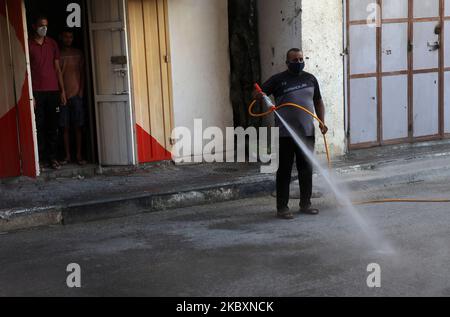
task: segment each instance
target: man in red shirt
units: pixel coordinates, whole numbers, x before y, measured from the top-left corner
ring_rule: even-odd
[[[60,169],[60,165],[57,159],[57,142],[58,120],[59,105],[65,105],[67,101],[64,88],[62,75],[59,62],[60,58],[60,52],[57,44],[54,40],[47,36],[48,24],[48,19],[45,17],[40,17],[35,20],[33,27],[34,33],[29,42],[30,61],[32,80],[33,95],[35,102],[35,113],[38,136],[39,156],[42,163],[48,161],[53,169]]]

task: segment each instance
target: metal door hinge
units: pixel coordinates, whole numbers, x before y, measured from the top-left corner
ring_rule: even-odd
[[[164,58],[165,63],[170,63],[171,61],[170,55],[165,55]]]
[[[408,41],[408,52],[412,52],[413,50],[413,43],[410,41]]]

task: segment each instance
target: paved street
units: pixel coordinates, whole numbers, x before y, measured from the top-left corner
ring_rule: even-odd
[[[299,215],[292,221],[285,221],[274,218],[272,197],[245,200],[61,227],[49,227],[0,235],[0,296],[32,295],[83,296],[262,296],[437,295],[450,295],[450,204],[397,204],[364,206],[358,209],[395,248],[395,254],[383,254],[372,248],[355,223],[334,207],[333,199],[326,195],[315,203],[323,210],[319,217]],[[438,183],[420,183],[391,188],[358,196],[363,199],[400,197],[443,198],[450,196],[450,185],[443,181]],[[82,289],[69,289],[66,285],[66,265],[77,262],[82,268]],[[367,288],[367,265],[375,262],[381,266],[382,287],[378,289]],[[292,201],[293,208],[299,201]]]

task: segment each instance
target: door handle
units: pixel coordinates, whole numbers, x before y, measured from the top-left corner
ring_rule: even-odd
[[[130,92],[126,90],[121,92],[116,92],[116,95],[128,95],[129,93]]]

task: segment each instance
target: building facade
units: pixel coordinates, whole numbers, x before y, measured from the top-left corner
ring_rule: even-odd
[[[89,73],[90,145],[93,161],[101,165],[131,165],[171,159],[171,130],[176,127],[184,127],[194,131],[194,119],[202,119],[204,128],[215,126],[223,129],[233,126],[233,111],[230,99],[230,67],[227,0],[62,0],[57,2],[46,0],[0,0],[0,177],[37,176],[40,172],[30,82],[27,41],[33,6],[53,8],[60,6],[58,15],[67,17],[66,6],[72,2],[80,6],[82,17],[80,43],[89,59]],[[328,138],[333,156],[341,155],[350,150],[384,145],[446,139],[450,134],[450,0],[257,0],[260,55],[263,80],[285,69],[285,52],[292,47],[301,47],[305,53],[307,69],[319,79],[327,111]],[[318,133],[318,152],[325,150]],[[201,149],[194,149],[194,156],[202,156]]]
[[[97,163],[104,166],[131,165],[171,159],[171,133],[173,128],[182,126],[193,130],[195,118],[203,119],[203,125],[224,128],[233,126],[232,107],[229,98],[228,14],[226,0],[211,1],[205,0],[110,0],[50,2],[46,1],[0,0],[0,50],[1,54],[0,67],[1,84],[0,93],[0,178],[24,175],[32,177],[39,175],[39,164],[34,116],[27,43],[34,7],[39,4],[41,12],[49,13],[50,32],[61,16],[69,18],[72,12],[66,9],[71,4],[80,9],[82,24],[79,31],[80,45],[88,56],[88,107],[91,111],[92,153]]]
[[[321,1],[305,0],[284,0],[278,1],[258,0],[263,78],[267,79],[270,75],[283,69],[283,52],[290,47],[302,47],[306,57],[307,70],[315,75],[321,84],[327,111],[327,123],[331,129],[329,135],[332,152],[337,155],[356,149],[387,145],[447,139],[450,131],[450,0],[325,0]]]

